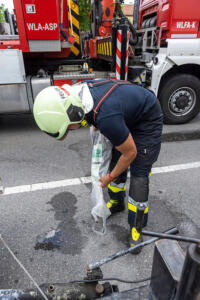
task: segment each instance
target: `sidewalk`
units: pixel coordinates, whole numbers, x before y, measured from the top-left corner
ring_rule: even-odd
[[[190,122],[185,124],[175,125],[164,125],[163,130],[162,142],[166,142],[181,141],[187,140],[200,139],[200,114],[198,114],[197,117]],[[32,129],[39,131],[39,130],[35,123],[31,114],[26,114],[28,115],[17,115],[3,116],[0,121],[1,121],[1,129],[5,130],[5,129],[10,131],[11,132],[15,132],[23,131],[27,132],[27,129],[33,130]],[[88,130],[88,128],[85,129]]]
[[[187,140],[200,139],[200,114],[198,114],[197,117],[190,122],[185,124],[175,125],[164,125],[163,130],[162,142],[166,142],[181,141]]]

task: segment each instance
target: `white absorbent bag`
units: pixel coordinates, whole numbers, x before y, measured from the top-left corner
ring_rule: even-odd
[[[93,227],[93,231],[99,234],[106,234],[106,220],[111,214],[109,209],[108,209],[104,200],[103,191],[101,184],[99,180],[100,178],[108,173],[110,163],[112,156],[112,145],[109,140],[105,137],[98,130],[94,130],[91,126],[90,131],[93,147],[91,165],[91,171],[92,187],[91,198],[93,207],[91,213],[93,217],[95,222]]]

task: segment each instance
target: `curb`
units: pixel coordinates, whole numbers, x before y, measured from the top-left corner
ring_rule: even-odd
[[[200,130],[191,130],[189,131],[180,131],[175,132],[163,133],[162,137],[162,141],[163,143],[167,142],[184,141],[189,140],[193,140],[200,139]]]
[[[174,125],[167,125],[167,124],[163,126],[162,142],[174,142],[191,140],[195,140],[200,139],[200,112],[194,119],[189,122],[184,124]]]

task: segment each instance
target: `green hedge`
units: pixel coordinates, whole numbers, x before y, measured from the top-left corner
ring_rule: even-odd
[[[80,31],[90,31],[90,18],[89,16],[91,8],[90,0],[78,0],[79,12],[79,19],[80,27]]]
[[[5,9],[5,8],[3,4],[1,4],[0,7],[0,23],[2,23],[6,22],[5,17],[5,13],[4,15]]]

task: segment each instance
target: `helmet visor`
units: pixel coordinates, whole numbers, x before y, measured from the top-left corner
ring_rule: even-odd
[[[52,137],[57,138],[59,136],[59,132],[52,134],[54,133],[51,133],[44,131],[45,133]]]
[[[64,140],[68,133],[70,129],[67,128],[65,132],[62,136],[61,138],[58,138],[60,133],[58,132],[53,134],[45,131],[42,132],[44,132],[50,136],[58,139],[59,140]]]

